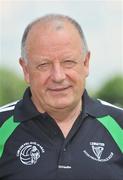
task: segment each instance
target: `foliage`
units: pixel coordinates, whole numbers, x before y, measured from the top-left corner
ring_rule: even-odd
[[[107,81],[96,94],[95,97],[96,95],[96,97],[111,103],[116,105],[121,106],[123,107],[123,77],[122,75],[118,75],[116,76],[115,76]]]
[[[26,85],[23,80],[19,77],[18,77],[16,73],[12,72],[12,71],[5,68],[0,68],[0,106],[1,106],[10,102],[12,102],[17,100],[21,98],[22,98],[23,93],[25,88],[26,88]]]

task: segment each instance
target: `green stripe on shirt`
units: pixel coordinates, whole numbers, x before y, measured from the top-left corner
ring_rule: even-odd
[[[10,118],[5,121],[7,122],[4,122],[4,123],[0,129],[0,156],[1,158],[4,150],[5,144],[8,139],[13,132],[20,123],[16,122],[14,122],[13,117],[12,115]]]
[[[96,119],[104,125],[104,126],[109,132],[116,143],[123,154],[123,130],[115,120],[116,119],[114,119],[110,116],[109,115],[104,117],[98,118]]]

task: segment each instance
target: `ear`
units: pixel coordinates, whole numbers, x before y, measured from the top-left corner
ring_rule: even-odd
[[[23,72],[25,81],[29,84],[30,80],[29,82],[29,74],[28,65],[23,58],[20,58],[19,61],[20,66],[21,65]]]
[[[88,51],[85,56],[84,63],[85,72],[86,78],[89,74],[89,69],[90,55],[90,51]]]

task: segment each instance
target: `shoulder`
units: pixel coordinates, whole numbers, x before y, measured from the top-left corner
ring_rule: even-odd
[[[108,102],[104,101],[100,99],[97,99],[102,105],[103,106],[107,109],[107,111],[114,113],[112,112],[117,113],[121,113],[122,115],[123,111],[123,108],[119,107]]]
[[[16,101],[11,103],[10,103],[0,107],[0,126],[4,123],[6,119],[7,119],[11,116],[12,116],[16,105],[18,101]]]
[[[99,99],[96,99],[101,102],[102,105],[106,106],[115,110],[121,110],[121,112],[123,112],[123,108],[117,106],[103,100]]]
[[[99,100],[99,102],[103,108],[104,108],[108,115],[112,116],[115,120],[121,124],[123,128],[123,108],[119,107],[108,102],[104,101],[100,99],[97,99],[98,102]]]
[[[3,106],[0,107],[0,113],[3,112],[5,112],[10,111],[14,109],[16,104],[17,104],[18,101],[14,101],[16,102],[12,102]]]

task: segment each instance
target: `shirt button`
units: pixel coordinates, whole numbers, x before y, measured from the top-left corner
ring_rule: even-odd
[[[63,150],[65,153],[66,149],[66,148],[64,148]]]

